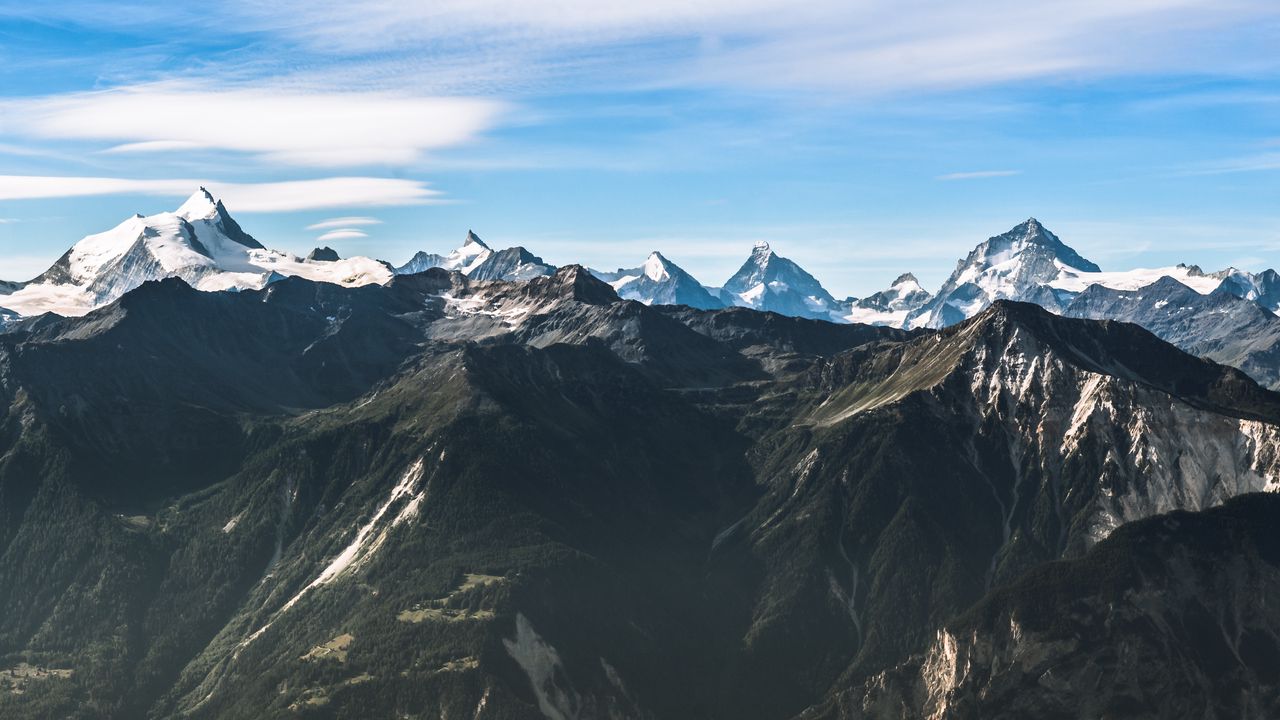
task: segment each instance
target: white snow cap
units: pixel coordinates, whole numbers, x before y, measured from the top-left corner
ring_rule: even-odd
[[[666,259],[657,251],[653,251],[648,257],[645,262],[643,268],[645,275],[655,282],[661,282],[669,278],[669,274],[666,267]]]
[[[217,201],[207,189],[201,187],[186,200],[174,214],[190,221],[197,219],[208,219],[217,215]]]
[[[488,250],[488,246],[483,242],[479,236],[469,229],[468,233],[463,245],[464,248],[469,245],[477,245]]]
[[[207,189],[201,187],[175,213],[163,212],[148,216],[134,215],[111,230],[82,238],[37,282],[29,283],[4,297],[4,306],[25,316],[49,312],[76,317],[108,303],[145,282],[176,276],[198,290],[260,289],[279,276],[299,276],[310,280],[352,286],[388,282],[392,273],[381,261],[359,256],[322,263],[308,262],[287,252],[266,249],[244,234]]]

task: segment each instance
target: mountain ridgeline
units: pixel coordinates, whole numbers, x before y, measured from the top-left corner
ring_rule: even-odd
[[[315,717],[628,718],[1060,717],[1087,699],[1100,713],[1173,706],[1196,689],[1196,718],[1271,713],[1280,697],[1280,637],[1270,606],[1246,601],[1276,588],[1278,556],[1265,528],[1280,519],[1272,491],[1280,478],[1280,397],[1236,369],[1188,354],[1132,323],[1074,318],[999,298],[971,318],[939,330],[844,324],[741,307],[715,307],[659,256],[608,281],[579,266],[529,271],[519,280],[476,276],[499,253],[479,246],[441,266],[357,286],[286,276],[234,292],[201,292],[180,277],[146,282],[80,317],[19,317],[0,338],[0,717],[269,718]],[[754,286],[803,288],[811,277],[762,248],[718,297]],[[639,302],[619,296],[668,277],[712,307]],[[886,308],[912,291],[905,277],[882,303]],[[1155,666],[1177,672],[1139,692]],[[506,267],[543,267],[520,250]]]
[[[1107,272],[1081,255],[1033,217],[976,245],[935,293],[925,289],[911,272],[900,275],[888,288],[860,298],[837,299],[798,263],[777,254],[768,243],[758,241],[743,265],[719,287],[708,287],[659,251],[653,251],[639,267],[587,271],[611,286],[621,298],[653,305],[681,305],[703,310],[740,307],[817,320],[908,329],[947,327],[977,315],[999,299],[1034,303],[1058,315],[1135,322],[1188,352],[1238,367],[1269,388],[1280,388],[1280,351],[1276,350],[1280,278],[1273,269],[1257,273],[1231,268],[1208,274],[1195,265]],[[446,254],[421,251],[401,266],[362,256],[343,257],[331,247],[316,248],[305,257],[267,248],[241,228],[222,203],[202,188],[175,212],[131,217],[112,230],[81,239],[43,274],[28,282],[0,281],[0,332],[27,317],[48,313],[78,316],[105,305],[148,280],[179,277],[200,290],[258,290],[284,277],[294,276],[351,287],[386,283],[395,275],[415,274],[433,268],[457,271],[474,280],[526,280],[553,275],[558,267],[520,246],[496,250],[470,230],[460,247]]]

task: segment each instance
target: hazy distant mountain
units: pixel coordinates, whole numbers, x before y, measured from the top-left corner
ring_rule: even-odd
[[[1077,295],[1092,287],[1101,287],[1119,291],[1134,291],[1152,284],[1163,278],[1171,278],[1205,296],[1221,288],[1233,295],[1252,300],[1272,312],[1280,306],[1280,277],[1270,270],[1256,275],[1233,269],[1207,275],[1197,266],[1184,264],[1160,268],[1141,268],[1124,271],[1103,271],[1065,244],[1033,218],[1000,235],[979,244],[957,267],[933,300],[911,314],[907,322],[912,327],[944,327],[972,316],[1000,298],[1035,303],[1054,312],[1063,312]]]
[[[308,261],[335,262],[341,259],[337,252],[328,246],[314,248],[305,258]]]
[[[1061,310],[1067,299],[1050,285],[1068,268],[1083,272],[1098,273],[1100,268],[1064,244],[1032,217],[1004,234],[994,236],[980,244],[961,261],[932,301],[913,313],[910,323],[914,326],[943,327],[973,316],[997,300],[1008,299],[1033,302],[1055,311]]]
[[[469,231],[461,247],[444,256],[420,251],[406,264],[396,269],[396,274],[410,274],[419,273],[431,268],[441,268],[447,270],[455,270],[476,280],[525,280],[553,274],[556,268],[521,247],[517,247],[494,251],[473,232]]]
[[[593,271],[622,297],[648,304],[681,304],[705,310],[730,305],[831,322],[875,324],[899,328],[943,327],[968,319],[1000,298],[1034,303],[1058,314],[1137,322],[1185,350],[1242,368],[1268,387],[1280,382],[1280,338],[1270,330],[1280,302],[1280,276],[1270,269],[1257,274],[1232,268],[1210,274],[1193,265],[1103,272],[1033,218],[979,244],[962,260],[936,296],[927,292],[910,272],[898,277],[889,288],[860,299],[835,300],[812,275],[762,242],[723,288],[708,289],[656,250],[639,267],[608,272]],[[201,189],[175,212],[133,217],[111,230],[80,240],[41,276],[27,283],[0,282],[1,329],[17,328],[16,317],[52,312],[76,316],[107,303],[148,280],[177,276],[201,290],[256,289],[285,277],[297,276],[349,286],[388,282],[393,275],[387,263],[362,257],[342,259],[330,248],[318,248],[305,259],[267,249],[239,226],[222,204]],[[435,268],[458,271],[474,280],[521,281],[553,275],[557,268],[521,247],[495,251],[470,230],[461,246],[445,256],[420,252],[393,273],[412,274]],[[1147,289],[1157,285],[1166,290],[1184,289],[1197,295],[1171,306]],[[1244,305],[1223,300],[1237,297]]]
[[[1142,288],[1123,291],[1095,285],[1080,293],[1064,311],[1065,315],[1082,318],[1119,320],[1136,323],[1187,352],[1239,368],[1263,385],[1274,388],[1280,387],[1280,318],[1253,301],[1237,297],[1224,288],[1204,295],[1167,276]]]
[[[488,254],[483,261],[471,267],[466,274],[471,278],[477,280],[492,280],[521,281],[554,274],[557,268],[529,252],[525,248],[517,246]]]
[[[894,280],[890,287],[861,299],[852,300],[847,310],[841,313],[843,320],[850,322],[899,327],[906,327],[908,316],[928,303],[933,298],[932,294],[925,290],[913,274],[905,273]]]
[[[1274,270],[1268,269],[1256,274],[1233,268],[1228,269],[1211,274],[1210,277],[1222,280],[1218,290],[1252,301],[1274,313],[1280,312],[1280,275]]]
[[[440,255],[419,251],[405,264],[395,269],[397,274],[408,274],[419,273],[431,268],[437,267],[449,270],[456,270],[465,274],[469,273],[482,263],[492,254],[492,250],[473,231],[469,230],[462,246],[447,255]]]
[[[76,243],[44,273],[2,297],[4,307],[25,315],[53,312],[64,315],[80,315],[108,303],[149,280],[177,277],[202,290],[252,289],[264,287],[274,275],[294,275],[350,286],[384,282],[391,277],[391,269],[380,261],[359,257],[328,262],[317,259],[305,260],[284,252],[269,250],[241,229],[220,201],[201,188],[176,211],[148,216],[136,215],[107,232],[91,235]]]
[[[832,311],[837,309],[838,303],[815,278],[791,260],[779,256],[771,250],[769,243],[756,243],[750,257],[722,287],[720,299],[728,305],[734,305],[799,317],[832,320]]]
[[[609,284],[624,299],[636,300],[651,305],[685,305],[700,309],[712,309],[724,307],[724,303],[714,296],[692,276],[658,252],[654,250],[640,267],[628,269],[619,269],[614,273],[591,270],[592,274]]]

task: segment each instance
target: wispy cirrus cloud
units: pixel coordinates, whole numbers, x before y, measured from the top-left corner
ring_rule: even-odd
[[[306,226],[306,230],[326,230],[358,226],[376,225],[381,224],[383,221],[377,218],[368,216],[347,216],[331,218]]]
[[[462,58],[507,74],[514,67],[525,67],[526,77],[500,77],[500,82],[543,81],[549,76],[578,84],[604,78],[610,84],[717,86],[780,89],[825,89],[858,94],[975,87],[1038,78],[1090,77],[1164,71],[1205,73],[1280,65],[1257,51],[1268,46],[1266,31],[1238,34],[1239,44],[1214,42],[1213,32],[1228,27],[1257,27],[1280,18],[1280,7],[1265,1],[1157,0],[1046,0],[1036,3],[1002,0],[957,4],[934,0],[915,0],[906,5],[892,0],[816,0],[798,5],[786,0],[711,0],[695,3],[667,0],[638,3],[617,3],[574,0],[546,3],[511,0],[446,0],[430,3],[375,2],[351,3],[338,0],[280,0],[274,4],[235,0],[223,6],[246,27],[286,38],[323,55],[364,59],[376,54],[378,62],[418,68],[454,64]]]
[[[1019,170],[984,170],[980,171],[957,172],[940,175],[935,177],[936,180],[945,181],[951,181],[1006,177],[1019,175],[1023,172]]]
[[[38,139],[116,142],[104,151],[111,154],[153,153],[200,148],[246,152],[274,164],[323,167],[410,164],[420,159],[425,152],[463,144],[494,125],[505,105],[493,100],[457,97],[422,97],[389,92],[280,90],[266,87],[222,89],[179,83],[158,83],[0,102],[0,115],[6,134]]]
[[[440,0],[430,3],[330,0],[213,0],[198,7],[122,12],[109,0],[77,0],[55,3],[24,3],[14,15],[144,33],[151,28],[195,35],[211,14],[250,38],[272,38],[271,53],[249,52],[224,65],[249,66],[260,76],[361,79],[365,87],[448,87],[462,93],[523,92],[530,87],[709,86],[869,93],[965,88],[1041,78],[1099,77],[1154,72],[1218,73],[1277,69],[1280,62],[1269,50],[1280,7],[1267,0],[1041,0],[989,0],[960,4],[936,0],[814,0],[799,4],[785,0],[653,0],[639,4],[591,0]],[[1235,29],[1232,43],[1218,41],[1223,29]],[[277,52],[277,42],[301,55]]]
[[[275,212],[337,208],[436,204],[444,201],[443,194],[420,181],[394,178],[362,177],[336,177],[282,182],[236,183],[190,179],[136,179],[105,177],[28,176],[0,175],[0,200],[40,199],[130,194],[177,197],[187,196],[200,186],[205,186],[237,212]]]
[[[1250,155],[1201,164],[1180,173],[1182,175],[1215,175],[1239,173],[1259,172],[1280,170],[1280,152],[1263,152]]]

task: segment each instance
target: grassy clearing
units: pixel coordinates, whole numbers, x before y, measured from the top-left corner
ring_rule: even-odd
[[[460,585],[444,597],[418,604],[407,610],[401,611],[397,616],[398,621],[410,623],[439,622],[484,621],[493,619],[495,615],[491,609],[463,609],[448,607],[451,603],[460,597],[476,589],[497,585],[506,581],[504,577],[499,576],[468,573]]]
[[[4,688],[13,694],[22,695],[32,683],[58,679],[68,679],[72,677],[74,670],[36,666],[23,662],[10,668],[0,669],[0,688]]]
[[[340,663],[345,663],[347,658],[347,651],[355,636],[349,633],[344,633],[321,645],[315,647],[299,659],[309,661],[325,659],[333,659]]]
[[[341,689],[371,681],[375,677],[367,673],[363,673],[347,679],[332,688],[316,687],[305,690],[299,696],[289,707],[292,711],[297,712],[305,708],[315,708],[322,707],[328,704],[332,693]]]

